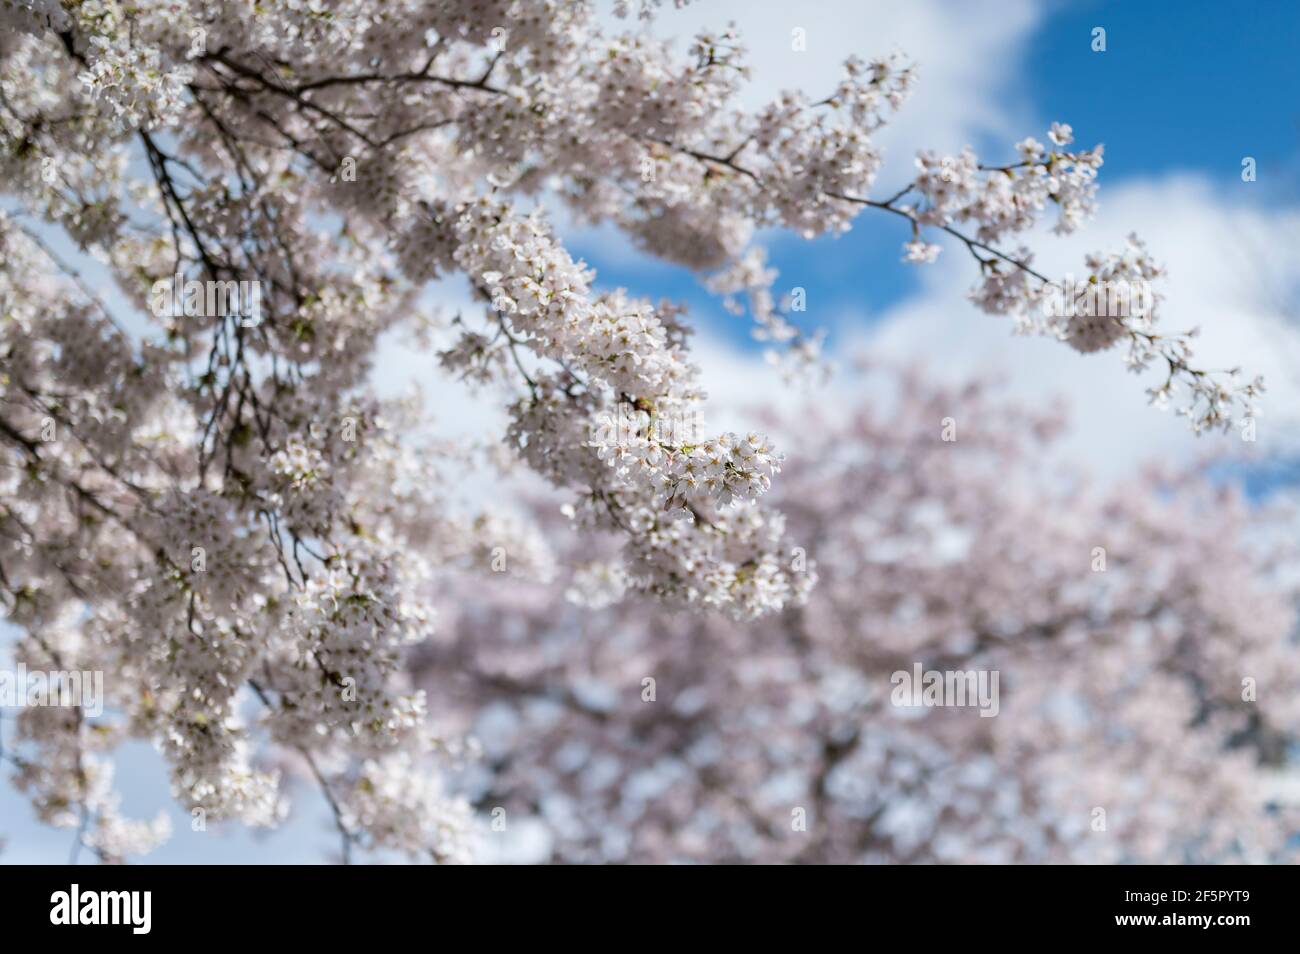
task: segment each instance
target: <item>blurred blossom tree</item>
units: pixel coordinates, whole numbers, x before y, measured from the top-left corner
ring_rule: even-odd
[[[1296,551],[1290,532],[1266,533],[1280,518],[1193,476],[1152,470],[1120,487],[1096,490],[1046,460],[1062,420],[1010,404],[985,383],[940,388],[914,373],[873,369],[897,386],[831,417],[815,406],[772,412],[771,426],[799,432],[772,500],[786,514],[785,538],[816,555],[817,584],[805,604],[749,623],[678,611],[630,591],[612,537],[603,554],[576,540],[563,552],[565,599],[554,585],[451,580],[439,601],[448,623],[412,659],[417,679],[484,747],[469,788],[475,802],[544,824],[548,856],[561,861],[904,863],[1260,862],[1294,860],[1295,813],[1278,791],[1300,713],[1300,656],[1295,645]],[[965,707],[914,708],[895,704],[891,676],[918,666],[939,672],[999,673],[996,717],[985,718],[973,697]],[[935,424],[953,408],[961,408],[962,438],[944,444]],[[655,702],[638,695],[646,678],[655,680]],[[795,809],[806,812],[806,832],[791,829]]]
[[[902,58],[846,62],[842,82],[821,99],[790,93],[753,114],[736,105],[748,67],[736,34],[700,34],[682,55],[638,29],[608,26],[588,2],[369,0],[300,4],[0,0],[0,180],[13,201],[0,220],[0,360],[0,595],[30,669],[107,671],[108,713],[29,707],[17,717],[4,754],[40,816],[109,862],[150,850],[167,825],[123,818],[112,784],[112,752],[125,738],[151,738],[169,762],[174,797],[206,820],[273,826],[285,816],[284,772],[311,775],[333,811],[345,857],[376,849],[439,862],[469,857],[475,808],[443,786],[443,767],[472,754],[452,726],[501,701],[512,713],[511,739],[470,770],[475,797],[546,806],[559,857],[841,859],[1272,857],[1279,829],[1251,800],[1259,753],[1276,761],[1292,681],[1286,600],[1255,577],[1266,564],[1241,542],[1250,514],[1190,491],[1157,506],[1146,489],[1087,506],[1033,483],[1012,499],[1006,483],[1030,472],[1039,422],[907,380],[888,426],[869,414],[818,423],[787,467],[764,435],[697,432],[702,393],[682,307],[594,288],[595,274],[566,251],[543,208],[584,224],[612,223],[647,253],[688,266],[795,366],[817,365],[819,337],[787,320],[756,234],[775,225],[809,236],[845,231],[864,210],[898,218],[908,261],[933,262],[945,236],[974,259],[976,305],[1083,352],[1126,349],[1129,366],[1163,370],[1153,401],[1178,401],[1196,430],[1249,420],[1261,383],[1196,367],[1187,336],[1157,330],[1159,269],[1140,242],[1087,260],[1081,296],[1036,271],[1019,237],[1054,207],[1057,232],[1073,231],[1091,214],[1102,149],[1081,150],[1061,123],[1003,165],[921,152],[913,184],[887,199],[870,197],[882,157],[872,136],[903,103],[915,76]],[[499,395],[509,417],[504,453],[425,440],[417,402],[380,400],[371,386],[378,338],[410,331],[438,370]],[[1001,669],[1006,697],[996,720],[948,711],[907,719],[885,707],[888,671],[912,664]],[[448,493],[469,468],[522,461],[565,496],[563,528],[552,509],[463,513]],[[479,315],[444,320],[424,303],[429,282],[458,275],[484,304]],[[60,233],[107,268],[115,286],[110,304],[47,239]],[[961,440],[940,442],[934,431],[960,400]],[[1258,703],[1233,698],[1243,676],[1262,679]],[[1088,570],[1095,545],[1111,554],[1105,575]],[[1108,832],[1091,832],[1092,808],[1105,808]]]

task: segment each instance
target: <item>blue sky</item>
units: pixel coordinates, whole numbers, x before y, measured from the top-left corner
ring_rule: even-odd
[[[1285,438],[1300,409],[1294,383],[1300,380],[1300,340],[1288,319],[1300,302],[1300,74],[1295,67],[1300,4],[1187,2],[1037,3],[1031,0],[789,3],[705,0],[678,14],[666,8],[655,30],[684,36],[698,24],[720,25],[735,17],[753,50],[754,99],[760,103],[783,85],[825,90],[845,54],[872,56],[898,46],[918,60],[921,87],[884,139],[888,155],[881,191],[909,176],[912,153],[920,147],[953,150],[968,142],[988,157],[1009,157],[1015,141],[1031,134],[1042,140],[1051,120],[1070,122],[1081,144],[1106,143],[1099,221],[1076,241],[1056,240],[1058,262],[1080,261],[1080,250],[1109,246],[1133,228],[1151,238],[1153,251],[1171,265],[1168,307],[1173,325],[1205,324],[1204,349],[1269,373],[1274,389],[1261,429],[1260,454],[1274,458],[1295,452]],[[906,233],[892,217],[866,212],[847,236],[810,242],[776,234],[768,240],[782,289],[800,284],[810,293],[806,324],[831,327],[836,348],[868,347],[899,358],[924,358],[939,372],[959,375],[1004,369],[1014,393],[1032,402],[1065,392],[1077,417],[1074,449],[1096,470],[1121,474],[1153,453],[1188,458],[1231,446],[1187,437],[1181,422],[1142,406],[1141,386],[1105,355],[1084,359],[1054,342],[1024,340],[962,300],[973,276],[968,262],[946,250],[938,265],[924,270],[899,262]],[[686,271],[640,258],[607,232],[573,236],[569,246],[599,270],[601,285],[624,284],[637,293],[688,300],[702,333],[699,353],[707,387],[725,408],[768,385],[745,320],[727,316]],[[168,808],[176,834],[152,859],[160,862],[317,861],[335,846],[325,812],[308,786],[297,791],[299,810],[285,829],[261,841],[241,831],[191,833],[188,816],[168,806],[164,770],[146,746],[136,745],[117,773],[128,813],[144,817]],[[63,862],[72,833],[42,828],[21,796],[0,785],[0,835],[7,843],[0,860]],[[809,48],[802,56],[788,50],[793,27],[807,28]],[[1241,182],[1242,157],[1257,159],[1258,181]],[[1107,52],[1092,52],[1092,29],[1107,29]]]
[[[1261,198],[1300,200],[1300,74],[1296,61],[1300,5],[1286,0],[1234,3],[1211,0],[1159,0],[1152,2],[1082,2],[1059,5],[1028,46],[1023,64],[1038,113],[1069,115],[1078,129],[1096,130],[1107,142],[1106,178],[1156,174],[1173,169],[1195,170],[1231,183],[1238,181],[1242,155],[1258,159]],[[1079,41],[1099,24],[1107,28],[1107,52],[1101,56]]]

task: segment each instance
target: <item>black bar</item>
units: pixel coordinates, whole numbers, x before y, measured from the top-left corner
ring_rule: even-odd
[[[1288,932],[1294,924],[1294,876],[1285,868],[1209,867],[902,868],[813,876],[773,872],[757,885],[732,872],[729,886],[712,881],[716,874],[679,872],[657,885],[641,882],[642,875],[606,875],[607,895],[594,894],[580,871],[568,894],[548,876],[545,887],[527,871],[489,873],[475,868],[357,867],[9,867],[0,868],[5,927],[18,938],[34,932],[53,938],[74,933],[131,943],[148,938],[210,942],[230,939],[258,945],[284,937],[299,943],[318,939],[334,945],[353,939],[369,943],[410,933],[436,944],[435,925],[473,932],[482,917],[486,940],[499,938],[502,928],[531,926],[534,938],[552,940],[572,930],[575,941],[593,926],[589,921],[627,918],[632,936],[671,928],[673,934],[696,922],[716,929],[767,930],[774,919],[796,932],[801,921],[816,936],[837,923],[864,940],[890,937],[937,940],[951,932],[956,937],[1065,939],[1100,935],[1187,939],[1195,935],[1229,944],[1261,931]],[[89,925],[51,922],[68,916],[75,883],[82,913],[101,909],[124,923]],[[102,897],[99,892],[149,892],[148,933],[135,929],[143,926],[143,895]]]

